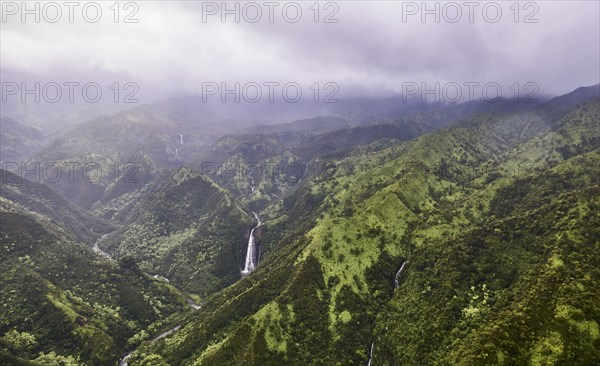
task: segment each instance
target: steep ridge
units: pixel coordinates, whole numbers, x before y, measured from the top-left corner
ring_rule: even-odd
[[[116,259],[126,255],[133,256],[144,271],[166,277],[176,286],[199,295],[205,296],[234,282],[240,278],[240,270],[243,266],[247,244],[244,238],[248,237],[254,219],[245,209],[243,205],[230,194],[201,173],[187,168],[181,168],[166,176],[154,185],[154,189],[134,208],[124,220],[122,228],[102,242],[100,247]]]
[[[384,139],[391,141],[408,141],[439,126],[435,124],[430,125],[420,122],[402,119],[388,123],[378,123],[367,126],[356,126],[318,133],[314,133],[305,131],[254,135],[246,135],[224,136],[212,145],[210,149],[197,156],[190,165],[206,173],[219,184],[230,191],[253,209],[260,210],[289,192],[297,186],[303,178],[314,174],[322,169],[321,162],[328,159],[335,159],[346,155],[358,147]]]
[[[103,209],[106,205],[121,207],[116,202],[109,202],[122,197],[127,201],[130,195],[134,195],[159,174],[160,169],[177,167],[180,161],[166,149],[175,143],[174,131],[179,131],[177,122],[171,120],[166,116],[151,109],[141,107],[131,111],[119,113],[113,116],[100,118],[80,124],[59,134],[38,153],[29,160],[30,165],[37,163],[43,164],[50,163],[69,171],[71,180],[61,179],[52,186],[70,201],[86,209],[92,209],[109,219],[114,212],[107,213]]]
[[[155,280],[142,273],[130,259],[124,257],[119,263],[107,261],[93,252],[91,248],[73,241],[51,222],[26,212],[18,207],[2,205],[0,209],[0,224],[3,228],[0,240],[0,264],[2,268],[0,275],[0,306],[3,310],[0,315],[0,363],[6,365],[54,364],[75,365],[108,365],[113,363],[125,349],[135,346],[188,310],[184,295],[171,286]],[[36,360],[32,364],[26,360]]]
[[[30,156],[35,154],[41,147],[46,137],[44,133],[38,128],[19,121],[7,116],[2,116],[0,119],[0,162],[10,162],[19,164]]]
[[[22,177],[5,170],[0,170],[0,199],[2,199],[2,205],[10,205],[17,206],[29,212],[41,216],[72,235],[71,239],[84,243],[91,244],[100,236],[115,229],[110,223],[98,218],[66,200],[66,199],[47,185],[26,180]]]

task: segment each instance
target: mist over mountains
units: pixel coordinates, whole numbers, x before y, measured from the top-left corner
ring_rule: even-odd
[[[166,1],[82,2],[0,2],[0,366],[348,366],[521,366],[592,366],[600,364],[600,19],[600,2],[423,2],[401,1],[256,2]]]
[[[460,104],[401,103],[396,99],[353,101],[352,105],[337,105],[339,113],[283,123],[245,119],[214,122],[218,113],[200,108],[193,98],[167,100],[83,122],[47,135],[36,127],[8,116],[2,116],[2,175],[3,307],[13,309],[2,316],[2,359],[9,364],[39,364],[51,359],[94,365],[116,363],[128,350],[128,364],[303,364],[422,363],[448,362],[460,364],[497,363],[505,356],[523,363],[546,355],[546,343],[563,345],[550,356],[583,366],[598,357],[594,329],[598,317],[592,305],[597,281],[597,206],[600,90],[598,84],[538,103],[478,102]],[[240,276],[252,235],[257,267],[248,277]],[[562,287],[575,285],[577,280],[587,283],[573,293]],[[518,315],[525,322],[514,328],[510,319]],[[487,328],[500,332],[490,344]],[[35,283],[35,294],[25,291],[28,283]],[[520,314],[512,307],[530,305]],[[262,222],[255,230],[255,212]],[[565,354],[564,348],[581,350]],[[448,350],[447,341],[458,345]]]

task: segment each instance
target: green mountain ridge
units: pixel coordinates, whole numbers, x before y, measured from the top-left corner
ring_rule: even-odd
[[[26,180],[17,175],[5,170],[0,170],[0,178],[2,183],[0,187],[0,197],[2,204],[16,206],[23,210],[43,217],[72,235],[72,239],[84,243],[91,244],[100,236],[114,230],[113,226],[109,223],[96,217],[70,202],[46,185]]]
[[[147,195],[129,214],[124,220],[123,228],[110,236],[103,248],[118,257],[126,255],[134,256],[144,271],[161,274],[188,291],[204,296],[233,283],[238,279],[249,232],[254,220],[241,203],[227,191],[217,185],[209,178],[196,171],[186,168],[180,168],[159,182],[154,190]]]
[[[0,211],[0,223],[3,228],[0,240],[2,273],[0,289],[0,306],[3,310],[0,316],[0,363],[7,365],[44,365],[61,360],[67,365],[111,365],[125,349],[135,346],[151,334],[160,330],[188,309],[184,295],[174,288],[151,278],[141,272],[126,259],[117,264],[95,254],[89,247],[72,241],[51,223],[39,220],[30,215],[15,212],[3,205]]]

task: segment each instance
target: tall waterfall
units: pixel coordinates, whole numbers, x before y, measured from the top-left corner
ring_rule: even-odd
[[[242,272],[242,276],[246,276],[254,270],[256,265],[255,262],[256,256],[255,251],[256,253],[256,248],[254,234],[255,229],[261,226],[261,222],[257,214],[253,212],[254,215],[257,221],[257,225],[251,230],[249,238],[247,252],[245,262],[245,266]]]

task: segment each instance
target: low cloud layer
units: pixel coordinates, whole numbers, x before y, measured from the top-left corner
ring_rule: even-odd
[[[227,2],[228,13],[224,11],[222,2],[196,2],[138,1],[126,6],[122,1],[118,12],[112,6],[113,2],[99,2],[103,12],[98,22],[92,23],[96,7],[87,5],[87,20],[82,12],[86,2],[73,9],[73,23],[68,20],[68,8],[57,2],[63,17],[55,23],[56,9],[39,2],[39,23],[35,23],[35,14],[26,14],[24,23],[21,2],[2,2],[1,71],[3,81],[94,81],[109,85],[114,81],[135,81],[140,87],[140,94],[149,99],[200,93],[202,82],[297,82],[307,88],[315,83],[335,82],[340,86],[340,96],[386,96],[402,93],[402,83],[497,82],[507,88],[514,83],[535,82],[545,94],[566,93],[579,86],[598,83],[600,79],[600,3],[593,1],[557,1],[520,3],[516,8],[513,2],[472,2],[467,7],[465,2],[426,2],[427,9],[422,8],[422,2],[355,1],[319,3],[318,14],[313,2],[280,3],[276,2],[238,3],[240,21],[236,23],[236,2]],[[257,8],[263,13],[259,21],[251,24],[258,16]],[[138,23],[125,23],[127,15]],[[34,3],[29,3],[29,10],[36,10]],[[301,9],[303,15],[296,17],[297,9]]]

